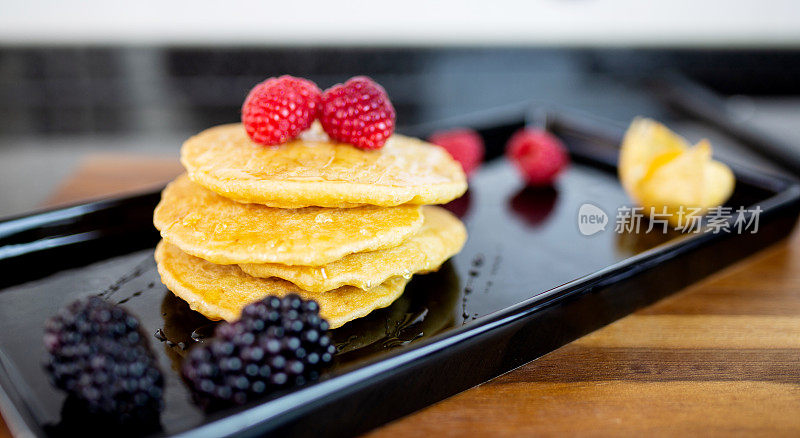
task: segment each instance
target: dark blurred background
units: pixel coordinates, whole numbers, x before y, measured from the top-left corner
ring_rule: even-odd
[[[639,95],[654,79],[678,72],[724,95],[746,95],[756,97],[783,97],[800,95],[800,50],[540,49],[508,48],[375,49],[371,48],[288,48],[284,49],[83,47],[35,48],[0,48],[0,135],[6,137],[36,135],[182,133],[237,120],[239,107],[248,90],[266,77],[287,74],[308,77],[324,88],[358,74],[370,75],[389,90],[402,127],[530,99],[555,102],[622,119],[650,109],[646,96]]]

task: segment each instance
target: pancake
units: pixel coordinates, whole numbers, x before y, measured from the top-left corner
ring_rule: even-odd
[[[192,309],[213,320],[224,319],[228,321],[237,320],[244,306],[270,295],[283,296],[292,293],[297,293],[305,299],[313,299],[319,303],[321,315],[328,320],[332,329],[338,327],[351,320],[365,316],[374,310],[388,306],[402,294],[408,280],[402,277],[394,277],[367,291],[347,286],[323,293],[314,293],[301,290],[293,284],[284,280],[273,278],[255,278],[244,273],[237,265],[217,265],[185,253],[172,244],[162,241],[156,246],[155,257],[162,282],[176,295],[186,301]]]
[[[279,264],[240,264],[241,269],[248,274],[258,277],[277,277],[290,281],[305,290],[320,292],[334,289],[346,285],[355,286],[365,290],[377,285],[394,276],[402,276],[409,277],[416,272],[428,272],[438,269],[441,264],[459,251],[466,240],[466,231],[462,223],[454,216],[443,208],[431,206],[423,207],[424,223],[419,232],[397,247],[376,251],[351,254],[341,259],[322,266],[291,266]]]
[[[228,198],[245,203],[256,203],[281,208],[296,208],[315,206],[344,208],[362,205],[394,206],[404,204],[439,204],[448,202],[462,195],[468,186],[461,167],[444,149],[417,139],[393,134],[382,149],[371,151],[362,150],[350,145],[331,141],[317,124],[298,139],[276,147],[265,147],[251,141],[241,124],[229,124],[208,129],[188,139],[181,148],[181,161],[193,181]]]
[[[395,247],[416,233],[423,224],[421,206],[408,205],[386,208],[371,206],[343,209],[329,209],[317,207],[298,209],[278,209],[255,204],[246,204],[235,202],[193,183],[184,174],[168,185],[163,192],[161,201],[155,210],[154,223],[165,240],[179,247],[185,252],[217,264],[260,263],[280,263],[290,265],[317,266],[326,264],[352,253]]]

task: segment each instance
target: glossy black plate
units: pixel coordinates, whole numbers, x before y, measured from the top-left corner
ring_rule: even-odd
[[[464,250],[435,273],[415,277],[397,303],[334,331],[339,351],[335,365],[320,382],[273,396],[260,403],[207,415],[191,404],[189,393],[175,370],[186,348],[209,333],[213,325],[160,285],[152,255],[158,235],[151,225],[151,213],[160,195],[153,193],[52,211],[0,223],[0,389],[0,403],[6,420],[14,430],[39,435],[65,434],[71,411],[62,409],[65,397],[49,385],[41,365],[45,354],[41,340],[43,321],[76,297],[99,294],[137,314],[150,334],[162,328],[168,341],[150,340],[166,375],[166,406],[157,435],[221,436],[239,434],[353,435],[411,412],[512,369],[658,299],[789,234],[800,210],[800,188],[787,180],[737,170],[737,190],[729,206],[760,206],[759,231],[754,234],[632,234],[613,231],[616,208],[630,204],[616,179],[614,161],[622,129],[594,119],[554,112],[547,113],[548,128],[568,142],[574,163],[553,189],[526,189],[508,162],[500,158],[505,140],[525,122],[525,109],[511,109],[420,129],[413,134],[424,135],[434,128],[469,124],[480,129],[487,143],[489,160],[471,180],[468,195],[447,206],[465,221],[470,235]],[[607,230],[584,237],[578,230],[578,208],[589,201],[611,215]]]

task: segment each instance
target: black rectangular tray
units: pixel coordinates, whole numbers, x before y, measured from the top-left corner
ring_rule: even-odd
[[[433,129],[467,125],[479,129],[487,144],[487,163],[471,178],[469,194],[447,206],[461,216],[471,234],[464,250],[435,273],[415,277],[397,303],[334,331],[333,335],[340,350],[334,366],[319,382],[279,394],[263,402],[206,415],[191,403],[189,394],[175,369],[183,351],[178,342],[191,343],[191,332],[208,330],[208,322],[161,286],[151,253],[159,237],[150,220],[160,193],[96,202],[0,222],[0,408],[12,431],[40,436],[65,433],[59,426],[64,396],[49,385],[43,369],[42,323],[66,302],[96,293],[135,312],[150,333],[163,328],[171,343],[150,342],[166,375],[165,408],[157,435],[207,436],[254,435],[351,436],[407,414],[515,368],[685,286],[784,237],[793,229],[800,207],[800,188],[791,181],[736,168],[737,188],[728,206],[761,206],[759,229],[756,234],[621,234],[613,231],[616,208],[631,204],[615,178],[615,158],[623,129],[598,119],[556,111],[546,112],[548,129],[565,139],[574,162],[553,189],[526,189],[502,154],[506,139],[530,118],[527,108],[515,107],[416,129],[413,134],[424,136]],[[583,237],[577,226],[579,206],[589,201],[609,214],[607,231]]]

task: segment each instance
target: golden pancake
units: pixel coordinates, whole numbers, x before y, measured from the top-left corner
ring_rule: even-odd
[[[397,246],[419,230],[424,222],[420,206],[408,205],[386,208],[371,206],[343,209],[312,207],[300,209],[279,209],[256,204],[246,204],[235,202],[193,183],[184,174],[168,185],[154,214],[154,223],[164,239],[190,254],[218,264],[259,263],[279,263],[291,265],[317,266],[326,264],[355,252],[369,251]]]
[[[269,295],[282,296],[292,293],[297,293],[305,299],[313,299],[319,303],[321,315],[326,318],[332,328],[338,327],[351,320],[365,316],[374,310],[388,306],[402,294],[408,280],[402,277],[394,277],[367,291],[347,286],[323,293],[315,293],[301,290],[293,284],[284,280],[273,278],[255,278],[244,273],[237,265],[217,265],[185,253],[172,244],[162,241],[156,246],[155,257],[162,281],[173,293],[186,301],[192,309],[213,320],[224,319],[228,321],[236,320],[245,306]]]
[[[255,203],[282,208],[298,208],[310,206],[335,207],[341,208],[362,205],[394,206],[404,204],[444,204],[466,192],[467,182],[461,167],[444,149],[417,139],[394,134],[380,150],[370,151],[362,150],[350,145],[331,141],[317,124],[298,139],[276,147],[266,147],[251,141],[241,124],[229,124],[208,129],[188,139],[181,148],[181,161],[193,181],[228,198],[245,203]]]
[[[438,269],[441,264],[459,251],[466,240],[466,231],[460,220],[443,208],[430,206],[423,207],[424,223],[419,232],[397,247],[376,251],[351,254],[341,259],[322,266],[291,266],[280,264],[240,264],[242,270],[255,277],[277,277],[290,281],[305,290],[320,292],[331,290],[346,285],[355,286],[365,290],[375,286],[394,276],[409,277],[416,272],[427,272]]]

